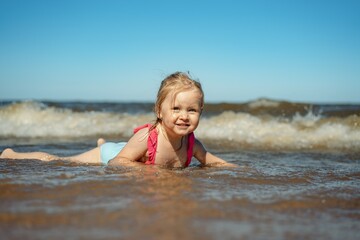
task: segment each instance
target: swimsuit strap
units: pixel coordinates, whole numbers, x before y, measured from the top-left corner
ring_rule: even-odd
[[[138,132],[140,130],[146,128],[148,128],[152,130],[150,130],[147,144],[149,159],[144,163],[151,165],[155,164],[156,150],[157,149],[158,135],[156,128],[155,128],[151,129],[152,127],[154,125],[150,124],[145,124],[134,129],[134,133]],[[185,168],[189,166],[191,162],[193,154],[193,149],[195,141],[195,136],[193,132],[188,135],[188,137],[187,160],[185,164]]]
[[[185,164],[185,167],[188,167],[190,165],[193,155],[193,149],[195,141],[195,136],[193,132],[189,134],[188,139],[188,143],[187,156],[187,160]]]

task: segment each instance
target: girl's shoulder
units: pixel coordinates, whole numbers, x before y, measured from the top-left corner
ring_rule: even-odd
[[[139,126],[134,129],[134,134],[140,131],[144,132],[146,129],[146,131],[150,131],[153,127],[153,125],[148,123],[149,124],[146,124]]]

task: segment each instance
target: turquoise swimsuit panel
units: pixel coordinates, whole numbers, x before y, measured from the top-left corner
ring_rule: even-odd
[[[117,156],[127,143],[128,142],[121,142],[117,143],[111,142],[107,142],[100,146],[100,150],[101,162],[105,164],[108,164],[108,162]]]

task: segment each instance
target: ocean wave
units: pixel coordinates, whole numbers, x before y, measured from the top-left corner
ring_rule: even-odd
[[[225,112],[217,116],[203,120],[197,131],[197,135],[207,139],[215,139],[219,142],[226,142],[227,145],[266,149],[301,150],[320,149],[360,151],[360,118],[357,116],[352,116],[345,118],[323,118],[310,112],[304,116],[297,114],[292,120],[272,117],[260,117],[251,115],[246,113]]]
[[[13,137],[27,137],[31,138],[40,137],[74,137],[97,136],[120,135],[126,137],[131,136],[133,128],[145,122],[149,122],[153,118],[151,114],[133,115],[126,113],[102,112],[91,111],[83,112],[75,112],[69,109],[49,107],[42,103],[32,101],[16,103],[0,108],[0,138]]]
[[[248,147],[266,149],[300,150],[322,149],[335,150],[360,151],[360,116],[354,114],[344,117],[328,117],[309,111],[305,114],[295,113],[292,117],[272,116],[268,114],[256,115],[245,112],[226,111],[219,114],[203,117],[196,132],[196,136],[208,142],[214,142],[225,148],[244,148]],[[67,108],[56,107],[33,101],[27,101],[10,104],[0,107],[0,139],[33,138],[73,138],[97,136],[116,136],[128,138],[132,135],[135,127],[154,120],[154,113],[143,113],[131,114],[127,112],[77,111]],[[265,107],[277,107],[273,104],[265,103]],[[263,103],[258,105],[264,107]]]

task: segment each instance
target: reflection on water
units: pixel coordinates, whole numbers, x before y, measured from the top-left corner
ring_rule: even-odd
[[[171,170],[159,168],[155,166],[141,166],[133,168],[86,165],[57,161],[46,163],[34,160],[24,160],[18,161],[0,160],[0,228],[3,239],[121,239],[298,239],[355,239],[360,230],[360,157],[346,154],[255,152],[254,151],[216,153],[223,158],[240,166],[236,169],[216,168],[201,168],[194,164],[189,168],[182,170]]]

